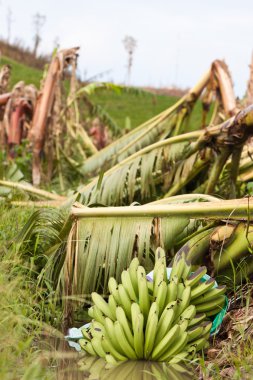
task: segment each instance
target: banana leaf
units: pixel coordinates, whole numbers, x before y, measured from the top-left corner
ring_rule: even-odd
[[[194,105],[210,78],[210,69],[201,79],[198,84],[194,87],[182,98],[174,105],[151,119],[145,122],[138,127],[128,133],[86,160],[79,170],[85,177],[97,174],[102,170],[106,170],[127,157],[143,148],[155,142],[172,135],[172,131],[176,129],[178,130],[177,134],[178,134],[185,121],[191,112]]]
[[[149,202],[162,195],[170,196],[178,194],[188,183],[196,178],[201,172],[205,174],[201,179],[202,183],[206,182],[203,192],[210,194],[213,193],[227,161],[232,155],[232,162],[230,170],[230,189],[233,196],[242,149],[248,138],[253,132],[253,106],[249,106],[222,124],[215,126],[211,126],[202,131],[197,131],[173,137],[148,146],[119,163],[105,173],[102,178],[96,178],[87,185],[83,186],[78,189],[81,195],[81,203],[86,204],[98,203],[108,205],[127,205],[134,201],[145,203]]]

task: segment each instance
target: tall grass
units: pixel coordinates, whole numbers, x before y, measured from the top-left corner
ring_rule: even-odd
[[[28,217],[30,212],[23,210],[10,210],[0,205],[0,304],[0,379],[6,380],[13,379],[33,380],[38,379],[53,379],[54,375],[50,367],[45,366],[45,362],[43,358],[43,353],[40,347],[41,334],[47,327],[44,320],[56,325],[59,320],[60,314],[54,307],[54,303],[50,299],[50,295],[47,290],[38,288],[36,281],[36,269],[31,261],[26,260],[16,253],[15,245],[10,244],[12,239]]]

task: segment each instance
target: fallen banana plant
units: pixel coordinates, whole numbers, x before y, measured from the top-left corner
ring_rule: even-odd
[[[219,122],[237,113],[239,109],[236,104],[231,77],[224,62],[217,60],[212,64],[211,68],[189,92],[171,107],[141,125],[86,160],[80,170],[85,175],[93,176],[102,170],[104,171],[112,167],[143,148],[160,140],[187,132],[191,114],[194,106],[202,93],[204,92],[203,99],[203,109],[202,126],[207,126],[207,115],[212,103],[216,98],[216,105],[213,110],[210,119],[211,124]]]
[[[136,255],[146,270],[151,270],[153,263],[155,250],[159,245],[165,249],[168,263],[172,260],[177,250],[181,249],[194,264],[201,264],[205,263],[210,271],[217,274],[223,274],[223,269],[228,271],[230,278],[234,268],[238,265],[242,265],[242,261],[249,264],[248,277],[252,271],[251,258],[252,228],[250,222],[253,216],[253,203],[250,198],[222,201],[206,195],[186,195],[177,197],[168,198],[166,205],[163,199],[160,204],[156,203],[142,206],[90,208],[77,206],[72,209],[72,216],[68,219],[64,210],[57,210],[43,209],[34,213],[21,232],[18,241],[19,245],[25,244],[25,251],[34,252],[33,243],[40,246],[39,252],[49,257],[39,278],[53,286],[59,299],[63,300],[66,322],[73,317],[73,313],[89,299],[89,295],[95,290],[106,294],[108,280],[112,276],[119,280],[122,272]],[[238,270],[237,278],[232,274],[233,281],[241,281]],[[55,222],[56,214],[61,219],[61,224]],[[238,234],[238,243],[233,242]],[[45,239],[44,236],[52,236],[52,239]],[[46,216],[47,223],[43,222]]]
[[[76,59],[78,48],[72,48],[74,49],[63,50],[56,54],[51,63],[49,67],[47,75],[45,79],[43,88],[36,105],[35,111],[32,123],[32,131],[33,153],[33,183],[36,185],[40,184],[41,176],[40,155],[43,149],[46,135],[46,128],[48,120],[55,98],[55,93],[64,69],[71,63],[71,61]]]
[[[61,253],[55,253],[54,258],[50,259],[45,270],[58,287],[57,293],[64,298],[65,315],[69,316],[78,305],[82,304],[89,294],[94,290],[105,293],[108,279],[114,275],[118,281],[121,273],[129,264],[133,256],[137,256],[147,270],[152,266],[153,258],[152,252],[160,245],[166,250],[168,263],[174,256],[175,252],[179,247],[194,264],[206,264],[211,272],[221,275],[228,275],[229,282],[245,280],[252,272],[252,260],[250,252],[253,239],[251,224],[247,227],[253,215],[253,204],[251,199],[240,199],[236,200],[226,201],[163,204],[128,207],[98,208],[78,208],[71,210],[75,220],[72,226],[65,251],[64,263],[60,271],[59,265]],[[235,279],[233,273],[235,267],[242,265],[242,261],[249,264],[248,270],[238,273]],[[58,279],[54,278],[51,268],[57,266]],[[84,295],[83,301],[81,301],[80,295]],[[227,269],[227,274],[222,270]]]
[[[29,85],[25,86],[24,82],[21,81],[15,85],[12,91],[11,95],[6,104],[4,113],[3,122],[4,133],[6,137],[7,142],[8,152],[9,158],[15,158],[15,147],[19,145],[23,139],[28,138],[30,131],[30,126],[37,98],[37,91],[34,85]]]
[[[11,94],[9,91],[8,93],[0,94],[0,106],[5,106],[11,95]]]
[[[9,99],[11,93],[7,93],[11,71],[11,67],[8,65],[4,65],[0,70],[0,148],[4,149],[5,141],[5,135],[3,121],[4,114],[4,110],[5,106]]]
[[[145,203],[165,194],[170,197],[183,191],[188,192],[186,186],[192,181],[193,189],[200,188],[203,193],[212,194],[222,175],[223,168],[231,156],[231,163],[227,181],[226,198],[236,198],[236,182],[243,146],[253,133],[253,106],[249,106],[228,120],[217,126],[211,126],[206,129],[176,136],[150,145],[127,158],[109,170],[100,178],[95,178],[87,185],[83,186],[78,189],[81,194],[81,202],[85,204],[98,203],[108,205],[127,205],[134,201]],[[195,179],[198,175],[197,185]]]
[[[10,78],[11,72],[11,66],[7,64],[8,65],[3,65],[0,70],[0,94],[3,94],[7,92]]]

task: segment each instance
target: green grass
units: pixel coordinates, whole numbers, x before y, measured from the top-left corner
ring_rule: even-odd
[[[45,289],[41,289],[37,283],[37,278],[36,269],[31,260],[21,256],[17,251],[16,246],[10,244],[17,233],[25,223],[32,211],[28,209],[11,209],[0,203],[0,269],[0,342],[0,378],[5,380],[20,379],[26,380],[31,379],[54,379],[53,374],[51,370],[45,366],[45,361],[42,360],[43,353],[40,347],[41,333],[46,330],[47,326],[46,322],[50,320],[51,325],[54,318],[59,322],[59,313],[55,311],[53,305],[48,299]]]
[[[165,95],[154,95],[148,92],[145,92],[138,94],[127,92],[123,92],[119,94],[108,90],[103,90],[96,94],[91,96],[92,101],[98,104],[104,108],[114,120],[121,129],[129,128],[128,122],[125,121],[128,117],[130,120],[130,127],[131,129],[137,126],[161,112],[175,103],[178,98]]]
[[[26,85],[27,84],[33,84],[38,88],[39,88],[42,75],[42,71],[41,70],[29,67],[21,63],[19,63],[11,59],[6,57],[2,57],[0,61],[0,65],[8,64],[11,65],[12,69],[10,83],[10,90],[18,81],[24,81]]]
[[[175,104],[179,98],[174,96],[162,95],[155,95],[149,92],[143,91],[143,93],[136,94],[129,92],[123,92],[120,94],[107,90],[103,90],[91,96],[93,102],[103,107],[121,129],[130,129],[134,128]],[[199,129],[201,124],[201,103],[197,102],[194,108],[189,125],[189,131]],[[128,124],[130,119],[130,125]]]

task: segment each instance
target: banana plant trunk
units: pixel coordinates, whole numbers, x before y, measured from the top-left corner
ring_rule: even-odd
[[[76,58],[78,48],[71,48],[73,49],[63,50],[56,54],[56,56],[52,60],[50,65],[48,71],[44,84],[43,88],[40,95],[36,106],[32,124],[32,132],[33,154],[33,167],[32,171],[33,183],[36,186],[40,184],[41,180],[41,161],[40,157],[43,150],[44,145],[46,137],[47,125],[48,117],[49,119],[51,113],[55,97],[56,88],[59,84],[59,81],[63,73],[64,68],[70,64],[73,58]]]
[[[9,99],[11,95],[11,92],[7,92],[9,93],[0,94],[0,106],[5,106]]]

